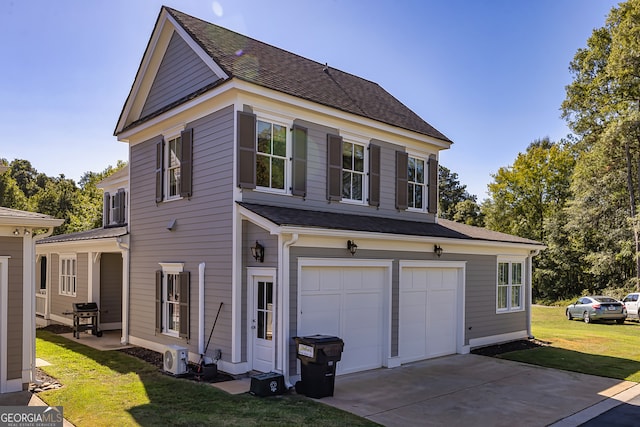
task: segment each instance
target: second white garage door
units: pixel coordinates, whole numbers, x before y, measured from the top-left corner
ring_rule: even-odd
[[[458,268],[410,267],[402,267],[400,277],[399,342],[399,355],[403,363],[456,353],[456,348],[458,321]]]
[[[300,291],[300,307],[298,319],[298,336],[319,334],[339,336],[345,343],[342,359],[337,365],[337,373],[341,374],[382,367],[383,347],[385,285],[388,275],[388,269],[383,267],[361,267],[303,266],[301,270],[299,283]]]

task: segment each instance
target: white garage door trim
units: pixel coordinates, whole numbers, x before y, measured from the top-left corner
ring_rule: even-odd
[[[429,355],[427,349],[422,357],[415,354],[403,354],[403,341],[408,339],[405,335],[408,333],[417,333],[412,331],[403,331],[403,315],[408,313],[403,312],[403,293],[402,286],[404,278],[403,273],[408,268],[441,269],[455,270],[455,317],[453,326],[455,337],[455,353],[464,353],[464,330],[465,318],[464,314],[465,300],[465,274],[466,262],[448,261],[429,261],[401,260],[399,263],[399,306],[398,341],[399,355],[401,363],[405,363],[430,357],[437,357],[445,354],[440,354],[441,350],[436,351],[437,354]],[[416,314],[427,316],[429,315],[425,307],[425,312]],[[452,351],[452,347],[444,353]]]
[[[298,274],[297,317],[298,331],[302,323],[302,316],[301,311],[303,295],[303,289],[300,285],[300,280],[303,276],[303,269],[308,268],[328,267],[339,268],[380,268],[384,269],[384,276],[381,293],[382,302],[382,317],[380,325],[381,347],[381,352],[378,366],[388,366],[389,361],[390,349],[391,290],[392,270],[392,260],[366,259],[348,259],[303,258],[298,259]],[[338,374],[343,374],[356,371],[361,369],[352,369],[339,363],[337,368]]]

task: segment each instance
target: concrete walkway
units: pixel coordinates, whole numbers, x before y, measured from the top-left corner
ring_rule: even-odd
[[[451,356],[404,365],[393,369],[380,369],[336,377],[334,397],[324,397],[321,402],[356,414],[386,426],[432,425],[437,426],[545,426],[554,424],[558,427],[577,426],[640,394],[640,387],[636,383],[546,368],[477,355],[468,354]]]

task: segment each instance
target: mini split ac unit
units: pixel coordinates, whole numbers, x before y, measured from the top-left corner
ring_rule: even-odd
[[[188,351],[186,348],[174,345],[170,345],[166,347],[163,358],[163,365],[164,371],[173,375],[181,375],[187,373]]]

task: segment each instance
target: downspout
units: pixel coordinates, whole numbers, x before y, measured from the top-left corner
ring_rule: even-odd
[[[122,327],[121,344],[128,344],[129,340],[128,338],[129,334],[129,314],[130,300],[129,296],[130,290],[129,273],[130,267],[128,234],[126,241],[121,237],[117,237],[116,242],[122,254],[123,264],[122,287],[122,313],[121,318]]]
[[[37,380],[36,375],[36,341],[35,332],[36,328],[35,313],[35,262],[32,262],[30,268],[32,269],[31,278],[31,293],[33,297],[31,300],[31,337],[31,350],[30,361],[31,381],[37,384],[41,384],[41,381]],[[54,230],[54,227],[49,227],[43,234],[39,234],[32,237],[32,243],[30,244],[31,260],[35,261],[35,246],[37,242],[47,237],[51,236]]]
[[[290,256],[289,248],[298,241],[299,237],[298,233],[294,233],[290,240],[282,242],[282,252],[279,258],[279,286],[282,297],[281,310],[282,327],[281,342],[282,366],[282,372],[285,380],[285,384],[287,388],[293,387],[289,380],[289,352],[290,318],[290,306],[289,302],[290,294],[289,272]]]
[[[532,317],[532,303],[533,305],[532,296],[532,267],[533,257],[537,256],[541,250],[537,249],[535,250],[531,250],[528,259],[528,279],[529,277],[528,284],[528,295],[529,305],[527,319],[527,335],[529,339],[533,339],[534,337],[532,333],[531,323]]]
[[[204,326],[205,318],[205,311],[204,313],[205,305],[204,301],[205,291],[205,268],[206,264],[202,261],[199,265],[198,292],[199,305],[198,338],[198,353],[204,358],[204,340],[205,330]]]

